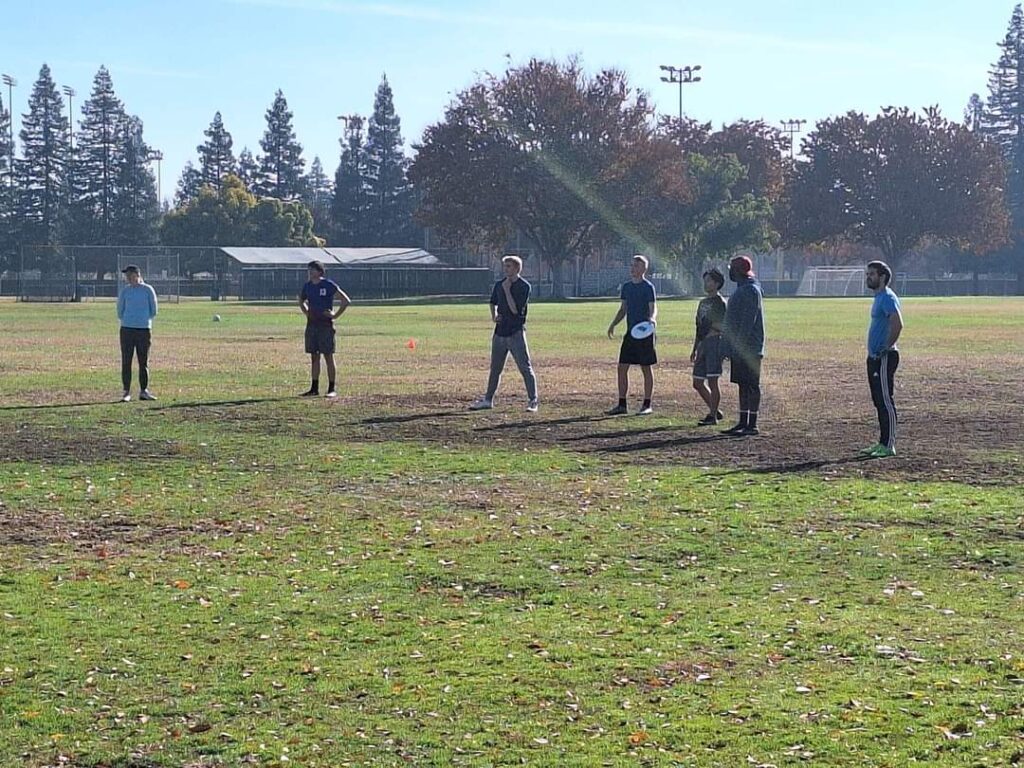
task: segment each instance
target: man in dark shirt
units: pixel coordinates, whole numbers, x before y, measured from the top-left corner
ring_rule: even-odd
[[[490,371],[486,394],[470,406],[470,410],[484,410],[493,408],[493,402],[508,355],[512,355],[523,378],[528,398],[527,411],[536,412],[539,406],[536,376],[532,366],[525,330],[530,289],[530,284],[521,277],[522,261],[518,256],[508,255],[501,259],[505,277],[495,283],[489,302],[494,330],[492,341]]]
[[[698,422],[699,426],[714,425],[725,416],[719,409],[721,397],[719,382],[722,371],[721,333],[726,311],[726,303],[720,292],[725,280],[720,270],[714,268],[703,273],[704,290],[707,296],[699,302],[696,314],[696,333],[690,360],[693,364],[693,387],[709,409],[708,415]]]
[[[652,413],[653,373],[651,367],[657,363],[654,333],[642,339],[633,338],[630,331],[639,323],[647,321],[655,323],[657,314],[655,286],[645,277],[649,261],[642,255],[634,255],[630,266],[631,280],[623,284],[620,293],[621,304],[618,311],[607,330],[608,337],[613,339],[615,326],[625,317],[627,321],[627,327],[620,350],[617,372],[618,404],[606,412],[609,416],[627,413],[628,373],[630,365],[641,365],[644,381],[644,399],[637,415],[648,415]]]
[[[760,380],[762,360],[765,350],[764,313],[762,289],[754,274],[751,260],[744,255],[731,259],[729,266],[729,278],[738,285],[728,302],[723,328],[724,336],[731,364],[731,381],[739,386],[739,422],[723,433],[735,436],[750,436],[759,434],[757,422],[761,396]]]
[[[317,260],[309,262],[307,266],[309,281],[302,287],[298,301],[301,310],[308,320],[305,331],[305,350],[311,357],[311,388],[301,396],[312,397],[319,395],[320,356],[325,358],[329,379],[326,397],[336,398],[335,331],[334,322],[352,302],[336,283],[326,278],[323,264]],[[334,309],[333,302],[336,295],[339,300],[338,309]]]

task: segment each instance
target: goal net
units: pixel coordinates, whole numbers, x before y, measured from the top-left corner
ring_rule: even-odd
[[[813,266],[807,268],[804,272],[799,286],[797,290],[797,296],[860,296],[868,293],[864,280],[864,266]]]
[[[178,253],[168,252],[164,249],[155,249],[150,252],[119,252],[117,259],[117,270],[119,274],[129,263],[139,267],[143,280],[153,287],[160,301],[175,303],[180,302],[181,288],[180,257]]]

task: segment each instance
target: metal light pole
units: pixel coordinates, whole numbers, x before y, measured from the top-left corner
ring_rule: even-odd
[[[161,209],[163,208],[162,192],[161,175],[161,162],[163,158],[163,153],[158,150],[151,150],[145,159],[149,162],[156,161],[157,165],[158,204]]]
[[[13,125],[13,89],[17,84],[17,80],[13,77],[7,74],[2,74],[2,81],[8,88],[8,107],[10,119],[9,124],[10,157],[9,168],[9,185],[12,192],[14,185],[14,148]]]
[[[678,67],[667,65],[660,65],[661,70],[668,73],[668,76],[661,76],[661,81],[669,83],[676,83],[679,87],[679,120],[682,121],[683,115],[683,84],[695,83],[701,81],[701,77],[694,74],[702,69],[701,65]]]
[[[75,90],[69,86],[62,86],[63,93],[68,97],[69,115],[68,123],[69,127],[69,146],[68,169],[67,197],[69,205],[72,197],[74,165],[73,121],[73,99],[76,94]]]
[[[808,121],[804,119],[780,120],[783,132],[787,133],[789,137],[790,147],[790,158],[794,157],[795,136],[802,131],[802,126]]]

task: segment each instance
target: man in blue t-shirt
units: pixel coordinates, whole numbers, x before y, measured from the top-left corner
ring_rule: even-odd
[[[532,413],[537,411],[539,406],[536,377],[532,364],[525,329],[531,285],[521,277],[522,261],[517,255],[507,255],[501,259],[505,277],[495,283],[489,301],[489,306],[494,327],[492,338],[489,380],[485,394],[470,406],[470,410],[484,410],[491,409],[508,356],[511,354],[524,381],[528,400],[526,410]]]
[[[648,415],[652,413],[653,373],[651,367],[657,363],[654,333],[640,340],[632,336],[631,331],[637,324],[647,321],[655,324],[657,312],[655,287],[646,277],[649,261],[642,254],[632,257],[630,271],[631,279],[622,285],[620,293],[620,307],[607,331],[608,338],[613,338],[616,325],[625,317],[627,321],[627,328],[621,345],[617,371],[618,395],[618,404],[605,413],[609,415],[619,415],[627,413],[628,373],[631,365],[641,365],[644,381],[644,399],[637,415]]]
[[[893,395],[895,373],[900,361],[900,356],[896,345],[903,328],[900,299],[889,287],[892,273],[888,265],[881,261],[872,261],[866,266],[865,279],[867,288],[874,293],[867,340],[867,371],[872,399],[877,411],[880,433],[879,442],[859,453],[870,458],[887,458],[895,455],[897,416]]]
[[[122,356],[122,381],[123,387],[122,402],[130,402],[133,360],[137,355],[139,370],[140,400],[151,401],[157,399],[149,390],[149,379],[148,358],[152,341],[151,336],[152,322],[158,311],[158,303],[155,290],[145,282],[137,265],[130,264],[122,269],[126,283],[119,293],[116,310],[120,325],[120,344]]]
[[[320,356],[325,358],[328,375],[328,389],[325,397],[336,398],[335,332],[334,321],[351,305],[351,300],[337,284],[326,278],[323,264],[315,259],[307,265],[309,279],[302,288],[298,299],[299,307],[307,319],[305,334],[305,350],[311,357],[311,388],[301,396],[310,397],[319,396]],[[338,308],[334,309],[333,303],[336,296],[339,302]]]

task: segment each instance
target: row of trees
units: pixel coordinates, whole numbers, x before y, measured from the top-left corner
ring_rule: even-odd
[[[346,116],[338,167],[332,182],[316,157],[307,173],[284,94],[276,93],[257,158],[245,149],[235,158],[231,135],[217,112],[179,184],[175,210],[166,213],[161,229],[140,121],[127,114],[102,68],[82,112],[78,141],[73,153],[60,97],[44,65],[21,130],[22,158],[17,160],[0,130],[0,172],[12,169],[0,203],[7,241],[35,242],[146,243],[160,236],[167,244],[260,244],[415,245],[421,223],[460,245],[501,248],[518,233],[559,278],[563,266],[605,244],[622,242],[689,269],[744,248],[761,250],[780,245],[861,243],[877,248],[896,268],[910,249],[933,242],[955,247],[977,264],[982,256],[1022,270],[1024,246],[1024,13],[1016,7],[991,75],[988,100],[972,96],[963,122],[948,120],[935,109],[888,108],[873,117],[854,112],[818,121],[795,158],[780,133],[761,121],[740,121],[718,128],[691,119],[655,118],[646,94],[631,87],[623,73],[612,68],[589,76],[578,61],[535,61],[485,76],[455,97],[440,121],[426,129],[411,161],[403,154],[400,124],[386,77],[378,88],[371,117]],[[0,108],[0,129],[11,117]]]

